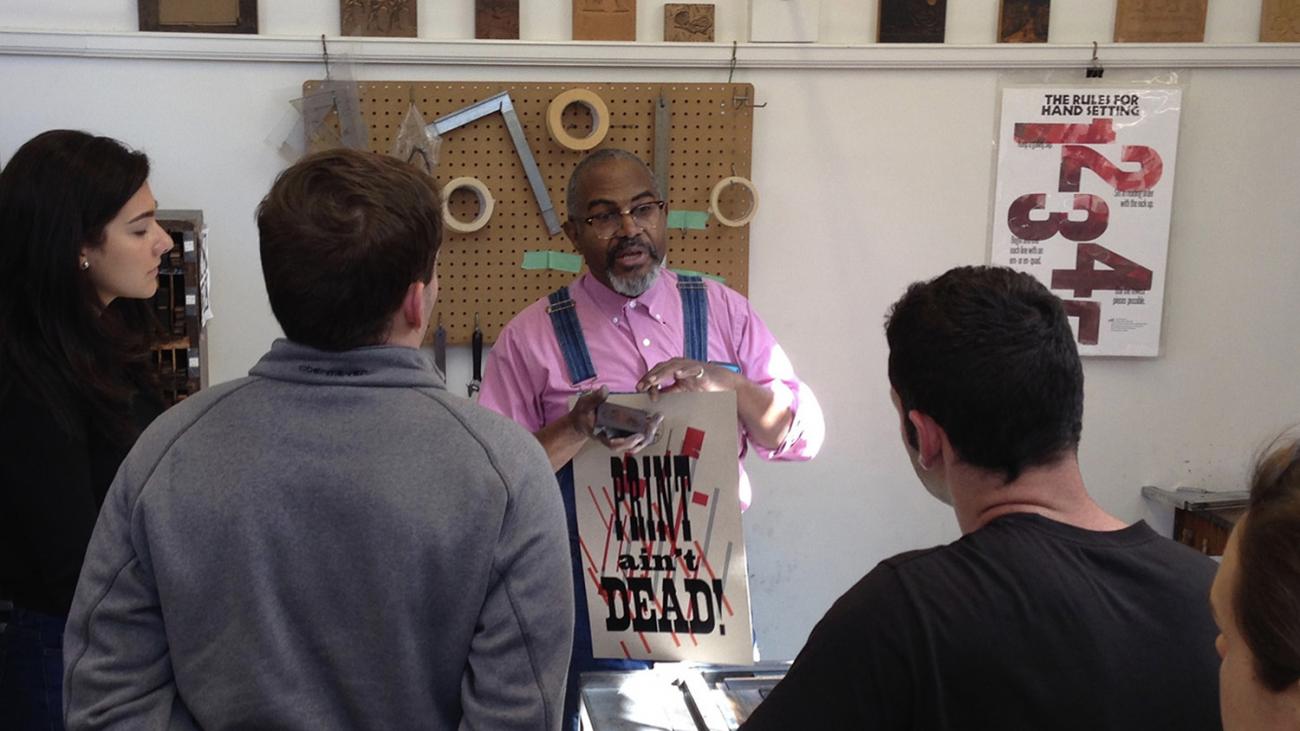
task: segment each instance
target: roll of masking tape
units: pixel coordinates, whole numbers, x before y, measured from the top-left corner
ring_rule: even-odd
[[[719,181],[712,189],[710,197],[710,213],[722,224],[729,227],[739,227],[747,225],[754,218],[759,206],[759,195],[753,183],[746,178],[738,176],[730,176]],[[738,185],[747,189],[750,193],[752,202],[750,208],[742,217],[735,219],[729,219],[722,214],[719,209],[719,199],[723,190],[732,185]]]
[[[494,205],[494,200],[490,192],[483,182],[473,177],[458,177],[447,183],[442,190],[442,213],[444,225],[456,232],[463,233],[469,233],[477,231],[485,226],[493,213]],[[468,189],[474,192],[478,200],[479,213],[476,218],[468,222],[461,221],[452,215],[449,209],[449,201],[452,194],[459,189]]]
[[[604,101],[595,93],[586,89],[577,88],[564,91],[555,97],[549,105],[547,115],[547,125],[549,133],[558,144],[570,150],[583,151],[592,149],[604,139],[610,127],[609,110]],[[586,107],[592,116],[593,124],[591,132],[586,137],[578,138],[570,135],[564,127],[562,117],[565,110],[572,104],[579,104]]]

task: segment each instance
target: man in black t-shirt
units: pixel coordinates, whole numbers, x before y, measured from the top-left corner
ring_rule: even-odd
[[[838,600],[818,624],[787,675],[743,727],[747,731],[775,729],[1219,729],[1215,629],[1206,600],[1216,566],[1193,550],[1158,536],[1142,522],[1129,526],[1102,510],[1087,494],[1077,460],[1083,405],[1083,371],[1062,303],[1031,276],[1002,268],[962,267],[908,289],[888,318],[889,374],[903,442],[926,490],[952,506],[964,537],[951,544],[887,558]]]

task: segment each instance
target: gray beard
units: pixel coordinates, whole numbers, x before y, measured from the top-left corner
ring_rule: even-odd
[[[611,286],[616,292],[630,298],[638,297],[655,284],[662,269],[666,263],[666,256],[659,260],[651,270],[642,275],[633,277],[621,276],[610,273],[609,277]]]
[[[618,293],[630,298],[638,297],[650,288],[657,280],[662,265],[656,264],[654,268],[641,276],[631,277],[622,277],[613,274],[609,275],[611,286]]]

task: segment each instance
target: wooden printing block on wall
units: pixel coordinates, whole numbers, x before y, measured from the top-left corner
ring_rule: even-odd
[[[138,21],[140,31],[227,33],[239,33],[256,34],[258,30],[257,0],[138,0]]]
[[[636,0],[572,0],[572,40],[615,40],[636,41]]]
[[[946,16],[946,0],[880,0],[879,8],[878,43],[944,43]]]
[[[518,39],[520,35],[520,23],[519,0],[475,0],[475,39]]]
[[[714,42],[715,6],[711,4],[687,4],[669,3],[664,5],[664,40],[671,42]]]
[[[1260,42],[1293,42],[1300,41],[1300,0],[1263,0],[1261,15]]]
[[[1008,43],[1045,43],[1048,39],[1050,8],[1050,0],[1002,0],[999,15],[999,42]]]
[[[1207,0],[1118,0],[1116,11],[1114,42],[1201,42],[1204,38],[1207,8]]]
[[[417,17],[416,0],[340,0],[341,36],[417,37]]]

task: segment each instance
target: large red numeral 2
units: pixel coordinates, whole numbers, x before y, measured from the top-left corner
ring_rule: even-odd
[[[1081,171],[1085,168],[1092,170],[1117,191],[1140,191],[1152,189],[1161,179],[1163,168],[1162,159],[1156,151],[1146,146],[1123,146],[1121,152],[1123,162],[1139,163],[1141,167],[1135,171],[1123,171],[1103,155],[1090,147],[1075,145],[1063,145],[1058,188],[1060,192],[1078,192],[1080,187]]]
[[[1093,301],[1063,300],[1064,308],[1068,316],[1079,318],[1078,337],[1078,343],[1088,345],[1096,345],[1099,341],[1100,315],[1100,304]]]
[[[1037,193],[1020,196],[1010,205],[1007,218],[1008,226],[1013,235],[1024,240],[1039,241],[1046,240],[1059,233],[1071,241],[1082,241],[1099,238],[1108,228],[1109,208],[1103,198],[1090,194],[1075,194],[1073,200],[1073,209],[1088,211],[1088,216],[1082,221],[1069,220],[1067,212],[1048,212],[1046,220],[1031,220],[1030,212],[1045,209],[1047,194]]]
[[[1051,289],[1072,289],[1074,297],[1091,297],[1094,289],[1107,290],[1129,289],[1143,291],[1150,290],[1152,283],[1152,271],[1096,243],[1078,243],[1076,254],[1076,270],[1052,269]],[[1108,270],[1094,269],[1094,262],[1109,266]]]

